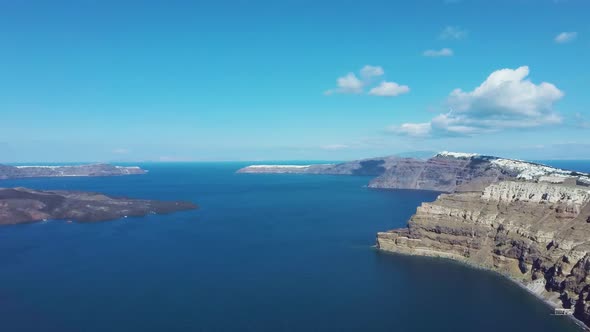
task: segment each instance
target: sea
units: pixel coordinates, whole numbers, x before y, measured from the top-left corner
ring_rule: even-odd
[[[471,268],[443,259],[405,256],[380,252],[374,248],[376,232],[405,226],[421,202],[436,200],[437,192],[401,190],[372,190],[365,187],[371,178],[350,176],[235,174],[245,163],[145,163],[139,165],[150,172],[145,175],[119,177],[22,179],[0,181],[0,187],[21,186],[40,189],[65,189],[95,191],[117,196],[165,200],[190,200],[201,206],[198,210],[96,223],[70,223],[52,220],[38,223],[0,227],[0,331],[80,332],[217,331],[402,331],[508,331],[563,332],[580,330],[569,318],[551,315],[552,309],[526,291],[497,274]],[[550,161],[551,165],[590,172],[590,161]]]

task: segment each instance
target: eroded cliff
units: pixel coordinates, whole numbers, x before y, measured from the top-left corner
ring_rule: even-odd
[[[590,324],[590,188],[574,184],[545,182],[536,182],[521,180],[509,180],[489,185],[481,191],[441,194],[436,201],[422,204],[409,222],[407,228],[378,233],[377,245],[380,250],[406,254],[445,257],[502,273],[519,282],[557,308],[570,308],[574,310],[574,315],[586,324]]]
[[[444,151],[427,160],[405,158],[394,156],[360,160],[337,164],[287,165],[253,165],[239,169],[237,173],[276,173],[319,174],[354,175],[374,176],[367,187],[379,189],[414,189],[447,192],[480,191],[490,184],[505,180],[516,179],[562,183],[567,182],[590,186],[590,175],[524,161],[476,154],[449,152]]]

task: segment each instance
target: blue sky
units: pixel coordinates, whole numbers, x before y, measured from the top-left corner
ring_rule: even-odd
[[[500,1],[450,0],[414,1],[298,1],[3,1],[0,8],[0,162],[57,161],[308,160],[341,160],[416,151],[457,150],[531,159],[590,159],[590,46],[589,1],[560,0]]]

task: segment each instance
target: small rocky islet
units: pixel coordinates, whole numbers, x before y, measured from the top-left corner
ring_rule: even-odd
[[[240,169],[238,173],[286,173],[309,174],[370,175],[375,176],[367,185],[371,188],[432,190],[442,192],[435,201],[422,203],[405,228],[377,233],[377,248],[383,251],[411,255],[441,257],[498,272],[523,286],[556,309],[565,309],[585,325],[590,327],[590,174],[556,168],[536,163],[476,154],[442,152],[427,160],[395,157],[376,158],[331,165],[255,165]]]

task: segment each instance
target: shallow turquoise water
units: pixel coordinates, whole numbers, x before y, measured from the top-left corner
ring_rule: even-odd
[[[150,171],[149,175],[112,178],[31,179],[0,182],[0,186],[24,186],[36,188],[94,190],[116,195],[170,200],[185,199],[200,203],[201,210],[91,224],[70,224],[58,221],[0,228],[0,331],[393,331],[576,331],[575,325],[562,317],[550,316],[551,310],[521,289],[495,274],[476,270],[442,260],[380,253],[371,248],[377,231],[404,226],[420,202],[434,200],[437,193],[414,191],[375,191],[364,188],[368,177],[234,174],[242,163],[183,163],[179,164],[143,164]]]

